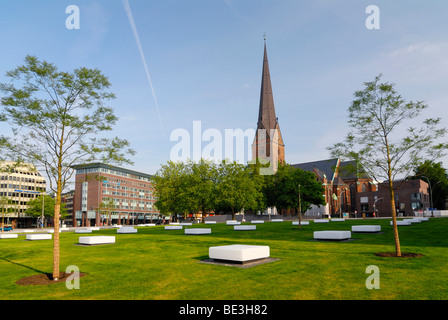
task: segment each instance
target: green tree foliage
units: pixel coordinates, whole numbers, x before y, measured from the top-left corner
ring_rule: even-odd
[[[391,215],[393,220],[396,255],[401,256],[400,244],[396,222],[395,202],[393,182],[398,175],[407,176],[413,171],[424,158],[437,159],[443,155],[448,146],[446,143],[439,141],[446,135],[447,129],[439,127],[441,118],[432,118],[424,119],[419,127],[414,126],[422,112],[427,110],[428,106],[421,101],[407,103],[395,89],[395,85],[387,82],[380,82],[382,75],[378,75],[373,81],[365,83],[365,88],[354,93],[355,98],[348,109],[349,117],[348,124],[350,131],[345,140],[329,148],[333,156],[356,161],[365,172],[376,181],[381,181],[385,180],[389,182],[388,188],[391,201],[390,205]]]
[[[37,217],[42,216],[42,204],[44,208],[44,217],[54,217],[55,207],[55,199],[49,195],[45,195],[43,200],[43,195],[40,195],[36,198],[31,200],[27,202],[28,208],[25,213],[33,217]],[[64,203],[61,204],[60,213],[61,219],[64,219],[67,215],[67,211]]]
[[[0,120],[8,123],[12,130],[12,136],[0,136],[0,155],[22,160],[41,167],[45,170],[51,188],[56,194],[54,223],[55,227],[53,251],[53,279],[57,280],[59,276],[59,215],[61,204],[61,193],[74,171],[72,166],[82,163],[95,161],[123,163],[131,163],[126,157],[135,153],[129,146],[129,142],[119,138],[101,137],[101,133],[110,131],[117,120],[112,109],[105,104],[116,96],[107,90],[111,85],[106,77],[97,69],[79,68],[71,72],[59,71],[56,66],[33,56],[26,56],[24,65],[6,73],[11,82],[0,84],[0,90],[4,95],[1,99],[2,110]]]
[[[268,206],[275,206],[278,210],[287,209],[296,209],[299,215],[299,219],[301,220],[301,213],[306,211],[313,205],[326,205],[323,195],[324,193],[324,189],[321,183],[317,181],[314,173],[295,168],[288,164],[279,164],[278,169],[274,175],[270,176],[266,176],[267,183],[266,194]]]
[[[447,210],[446,204],[448,200],[448,175],[447,170],[443,167],[441,162],[436,162],[427,160],[422,163],[416,168],[412,177],[409,177],[409,179],[417,178],[430,183],[429,194],[432,190],[432,204],[434,208],[441,210]]]
[[[249,167],[233,162],[223,162],[219,164],[201,159],[197,162],[174,162],[170,161],[157,172],[154,178],[157,200],[155,204],[161,213],[171,214],[203,213],[202,217],[205,218],[205,214],[212,212],[231,212],[233,216],[237,212],[244,210],[256,210],[262,206],[263,196],[259,179]]]

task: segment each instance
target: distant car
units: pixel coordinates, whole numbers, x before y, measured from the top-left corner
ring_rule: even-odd
[[[5,226],[4,228],[3,226],[3,231],[9,231],[14,229],[10,226]],[[0,229],[1,231],[1,227]]]

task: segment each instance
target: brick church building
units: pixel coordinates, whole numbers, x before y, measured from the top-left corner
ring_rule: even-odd
[[[387,189],[382,187],[385,183],[376,183],[361,170],[355,161],[342,161],[338,157],[310,162],[292,164],[293,167],[312,172],[316,175],[317,181],[321,182],[325,190],[324,194],[326,206],[314,206],[303,214],[306,216],[323,217],[331,216],[336,217],[391,216],[388,204],[388,196]],[[273,170],[272,175],[276,171],[278,163],[286,163],[285,156],[285,146],[281,132],[278,119],[276,115],[265,40],[260,97],[257,130],[252,146],[252,159],[263,159],[269,161]],[[423,181],[418,179],[404,182],[402,186],[396,192],[396,211],[402,215],[413,215],[419,210],[423,210],[429,206],[428,185]],[[283,212],[285,214],[294,214],[294,209]],[[275,208],[269,208],[270,212],[275,214]]]

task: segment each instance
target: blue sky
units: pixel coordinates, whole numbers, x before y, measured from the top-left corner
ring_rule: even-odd
[[[117,98],[111,104],[120,119],[112,133],[129,140],[137,153],[132,159],[136,165],[127,168],[153,174],[169,159],[171,148],[177,143],[169,140],[171,131],[180,128],[192,131],[193,121],[201,121],[203,131],[211,127],[223,132],[227,129],[256,129],[263,54],[263,33],[267,38],[267,46],[276,110],[286,148],[286,162],[295,163],[326,159],[329,155],[327,147],[343,139],[347,131],[347,110],[356,90],[362,89],[363,84],[382,72],[383,80],[396,83],[396,89],[408,100],[424,100],[430,107],[427,116],[443,117],[443,126],[448,127],[447,107],[448,103],[448,22],[446,18],[448,1],[434,1],[284,0],[128,0],[152,84],[151,88],[135,37],[122,0],[20,1],[7,0],[0,3],[0,82],[6,82],[5,72],[23,63],[24,56],[30,54],[53,63],[60,69],[69,71],[81,66],[99,68],[109,79]],[[366,7],[373,4],[380,8],[380,30],[366,29]],[[67,29],[65,23],[68,15],[65,11],[68,5],[77,5],[80,10],[80,29]],[[0,131],[5,134],[9,128],[3,127]]]

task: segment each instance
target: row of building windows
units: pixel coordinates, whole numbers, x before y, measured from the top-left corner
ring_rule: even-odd
[[[45,180],[39,179],[29,178],[13,176],[0,176],[0,180],[3,181],[18,181],[30,183],[44,184],[46,183]]]
[[[103,181],[102,186],[103,188],[108,189],[113,189],[127,191],[136,192],[149,193],[147,192],[152,193],[153,191],[153,189],[151,185],[144,185],[144,187],[148,188],[148,189],[141,189],[130,187],[125,186],[121,185],[112,185],[108,183],[104,183]],[[152,189],[148,190],[150,188]]]
[[[129,173],[111,169],[103,168],[95,167],[97,168],[85,168],[77,169],[77,174],[93,173],[97,172],[99,173],[103,173],[130,178],[138,180],[146,181],[150,182],[152,180],[151,179],[137,175],[136,175]]]

